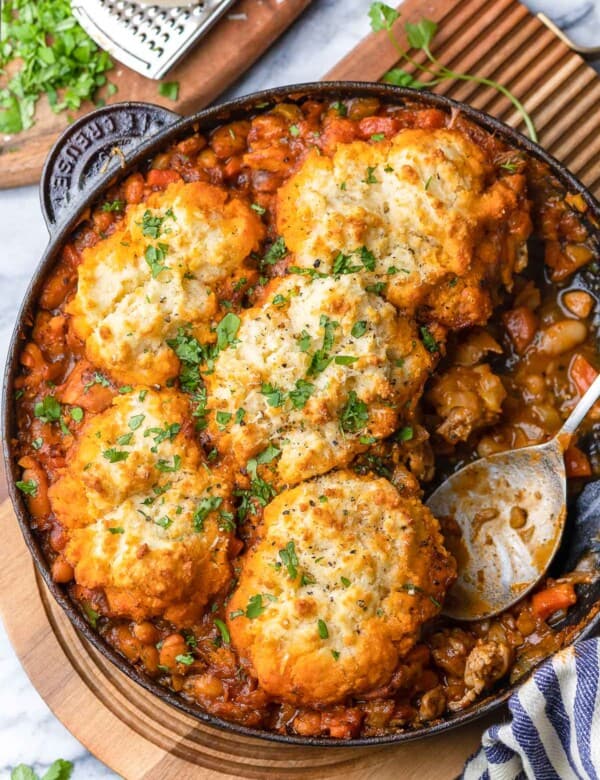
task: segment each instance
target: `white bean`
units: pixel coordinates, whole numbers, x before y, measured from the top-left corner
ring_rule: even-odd
[[[586,340],[587,334],[587,329],[584,323],[577,320],[564,319],[551,325],[541,332],[539,348],[541,352],[554,356],[560,355],[572,349]]]

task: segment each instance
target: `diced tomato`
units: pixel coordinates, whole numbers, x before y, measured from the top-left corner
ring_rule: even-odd
[[[534,594],[532,598],[532,610],[534,615],[540,619],[545,620],[555,612],[561,609],[565,609],[574,604],[578,600],[572,583],[560,583]]]
[[[588,477],[592,475],[592,471],[590,462],[587,456],[580,449],[575,446],[570,446],[565,453],[565,460],[566,474],[568,478]]]
[[[158,169],[153,169],[148,172],[147,179],[148,186],[155,187],[166,188],[171,183],[182,180],[180,174],[173,170],[169,169],[160,170]]]

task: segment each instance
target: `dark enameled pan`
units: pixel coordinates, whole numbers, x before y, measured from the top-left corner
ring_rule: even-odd
[[[50,241],[24,297],[11,341],[3,388],[3,449],[11,499],[25,540],[37,567],[50,591],[80,633],[127,676],[161,699],[200,720],[236,734],[303,746],[371,746],[408,741],[436,734],[483,716],[501,705],[527,677],[512,685],[507,685],[465,711],[447,715],[435,724],[386,736],[358,739],[345,743],[329,738],[306,738],[282,735],[242,727],[212,716],[139,672],[87,623],[63,586],[53,581],[39,541],[31,527],[26,504],[14,484],[20,477],[11,443],[16,433],[13,382],[19,370],[19,354],[45,278],[56,262],[63,244],[90,207],[108,187],[173,142],[198,129],[208,130],[224,122],[239,119],[277,102],[295,102],[310,98],[331,100],[358,97],[375,97],[386,103],[432,106],[448,112],[458,109],[472,121],[505,140],[508,144],[545,163],[566,189],[583,197],[596,224],[600,223],[600,204],[568,170],[537,145],[495,119],[468,106],[431,93],[386,85],[355,82],[322,82],[276,88],[231,101],[185,118],[157,106],[134,102],[117,104],[100,109],[82,118],[63,133],[49,154],[41,179],[41,206],[50,235]],[[569,508],[569,518],[562,548],[551,572],[554,576],[571,571],[582,555],[600,556],[600,485],[599,481],[588,486],[575,504]],[[571,627],[570,643],[589,636],[600,629],[600,582],[599,578],[594,584],[580,587],[580,597],[564,622]]]

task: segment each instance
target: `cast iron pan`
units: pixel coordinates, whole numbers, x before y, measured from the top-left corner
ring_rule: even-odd
[[[232,121],[279,102],[296,102],[309,98],[331,100],[358,97],[375,97],[386,103],[434,106],[447,112],[458,109],[471,120],[510,144],[545,163],[567,190],[581,194],[589,208],[589,214],[600,224],[600,204],[569,171],[537,145],[490,116],[445,97],[422,91],[364,82],[319,82],[271,89],[207,109],[185,119],[163,108],[149,104],[133,102],[111,105],[93,112],[71,125],[56,142],[47,159],[41,178],[41,206],[50,235],[50,241],[30,284],[20,309],[10,346],[3,388],[3,449],[11,499],[25,540],[37,567],[50,591],[80,633],[127,676],[164,701],[205,723],[235,734],[302,746],[372,746],[409,741],[439,733],[482,717],[505,702],[519,685],[506,686],[463,712],[448,715],[432,725],[380,737],[363,738],[345,742],[329,738],[306,738],[276,734],[240,726],[215,717],[163,687],[135,668],[96,633],[83,617],[64,587],[53,581],[38,539],[31,529],[26,504],[14,484],[20,475],[12,450],[15,425],[13,382],[19,370],[18,359],[43,282],[57,260],[63,244],[88,209],[112,183],[128,174],[168,145],[198,129],[208,130],[226,121]],[[600,485],[599,481],[588,486],[574,506],[570,507],[564,542],[553,569],[553,574],[570,571],[583,554],[600,555]],[[600,579],[592,585],[580,587],[580,598],[564,622],[574,627],[572,642],[590,635],[600,627]]]

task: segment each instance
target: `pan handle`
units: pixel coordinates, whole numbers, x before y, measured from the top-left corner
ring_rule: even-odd
[[[86,115],[68,127],[56,141],[49,154],[43,169],[40,184],[40,196],[43,215],[50,234],[76,209],[88,190],[102,178],[108,186],[111,180],[125,164],[127,157],[165,128],[180,120],[182,116],[156,105],[139,102],[123,102],[103,107]]]

